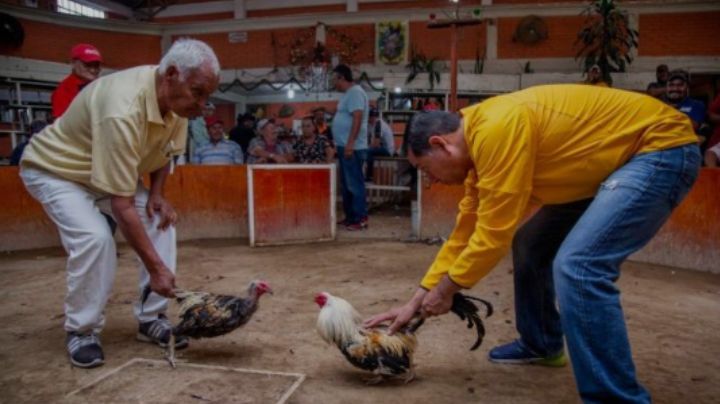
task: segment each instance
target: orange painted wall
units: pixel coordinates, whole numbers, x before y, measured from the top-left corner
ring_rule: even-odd
[[[458,204],[464,194],[464,188],[461,186],[450,186],[439,183],[431,184],[423,174],[420,204],[420,210],[421,219],[419,233],[419,238],[447,237],[453,229],[458,211]]]
[[[673,213],[671,218],[649,244],[631,258],[637,260],[670,266],[699,269],[712,272],[720,273],[720,213],[720,169],[703,168],[693,188],[684,200]]]
[[[0,53],[4,55],[65,63],[69,62],[70,49],[77,43],[91,43],[97,47],[103,55],[104,63],[107,67],[116,68],[125,68],[133,66],[158,63],[161,56],[161,36],[132,34],[79,28],[75,28],[28,20],[20,19],[25,31],[25,39],[23,45],[17,50],[0,49]]]
[[[695,13],[641,14],[639,18],[639,28],[640,34],[638,52],[640,56],[684,55],[689,56],[720,56],[720,11],[716,12]]]
[[[686,198],[673,213],[670,219],[649,244],[630,259],[656,264],[714,272],[720,272],[717,264],[720,260],[720,195],[717,191],[720,187],[720,169],[711,169],[703,168],[700,173],[698,180]],[[457,212],[457,205],[463,194],[463,188],[459,186],[448,186],[440,184],[434,184],[422,188],[421,209],[421,225],[420,232],[422,238],[439,236],[446,237],[452,230]]]
[[[2,208],[0,210],[0,251],[7,251],[54,246],[60,245],[59,238],[53,224],[43,211],[42,206],[33,199],[27,192],[19,176],[19,167],[0,167],[0,191],[3,196]]]
[[[165,197],[175,206],[180,218],[177,228],[179,240],[210,238],[247,237],[248,233],[247,220],[247,175],[245,166],[181,166],[176,168],[175,173],[168,178],[165,190]],[[60,246],[59,239],[54,225],[45,214],[41,206],[26,191],[18,175],[18,167],[0,167],[0,189],[4,195],[2,209],[0,209],[0,251],[7,251]]]
[[[538,44],[528,45],[512,41],[513,35],[521,18],[498,18],[498,44],[497,53],[499,59],[512,58],[526,59],[533,58],[560,57],[574,57],[576,53],[575,42],[577,37],[577,33],[583,25],[584,17],[580,16],[543,17],[548,27],[548,38]]]
[[[325,240],[333,238],[334,219],[331,215],[331,168],[317,168],[309,169],[266,169],[258,168],[252,170],[253,180],[254,224],[255,231],[254,240],[256,245],[283,243],[294,241]]]

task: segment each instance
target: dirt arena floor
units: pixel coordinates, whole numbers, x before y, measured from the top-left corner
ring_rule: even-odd
[[[439,246],[420,243],[364,239],[345,235],[340,241],[322,244],[249,249],[244,240],[186,242],[179,245],[179,287],[222,293],[242,293],[250,279],[263,277],[273,285],[276,294],[264,298],[254,319],[245,327],[225,337],[194,342],[178,356],[190,363],[172,371],[164,362],[128,362],[136,358],[163,359],[161,348],[135,341],[136,326],[132,314],[132,304],[137,295],[134,254],[127,248],[120,249],[120,264],[113,294],[106,309],[107,323],[102,336],[107,364],[91,371],[72,368],[66,359],[63,328],[64,256],[60,249],[7,254],[0,257],[0,322],[4,326],[0,338],[0,403],[88,402],[276,403],[304,374],[304,380],[290,396],[288,403],[578,403],[570,366],[561,369],[491,365],[485,357],[490,347],[515,337],[511,266],[506,260],[472,292],[493,301],[497,314],[486,320],[487,336],[479,351],[469,352],[474,336],[452,315],[430,320],[421,331],[417,358],[417,380],[407,385],[395,383],[366,387],[362,373],[346,363],[336,348],[326,345],[314,331],[317,309],[312,299],[316,291],[327,291],[350,300],[360,312],[368,316],[408,299]],[[720,403],[720,276],[631,263],[625,264],[620,282],[639,377],[652,393],[655,403]],[[251,369],[284,374],[236,372],[221,367]],[[83,390],[75,391],[108,374],[105,378]]]

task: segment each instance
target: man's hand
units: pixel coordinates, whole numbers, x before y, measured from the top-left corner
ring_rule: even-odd
[[[434,288],[424,297],[421,307],[421,312],[424,317],[437,316],[447,313],[451,307],[453,299],[453,294],[445,295],[439,292],[438,288]]]
[[[175,278],[173,274],[169,269],[165,267],[161,267],[155,271],[151,272],[150,278],[150,282],[151,290],[156,293],[162,296],[170,298],[174,297],[175,282]]]
[[[148,199],[146,207],[147,215],[151,220],[156,212],[160,215],[160,221],[157,229],[163,230],[167,229],[170,225],[174,226],[177,222],[177,215],[172,205],[159,195],[153,195],[151,194]]]
[[[386,321],[392,321],[392,322],[389,328],[389,335],[392,335],[410,321],[415,314],[419,311],[423,298],[427,293],[427,291],[423,289],[419,289],[410,301],[404,305],[374,316],[364,321],[363,327],[370,328],[377,326],[377,325]]]
[[[446,274],[441,280],[436,287],[426,294],[422,302],[421,308],[421,312],[424,317],[437,316],[447,313],[451,308],[454,294],[462,288],[453,282]]]
[[[344,158],[346,159],[350,159],[354,156],[353,155],[354,150],[352,146],[346,146],[344,149]]]

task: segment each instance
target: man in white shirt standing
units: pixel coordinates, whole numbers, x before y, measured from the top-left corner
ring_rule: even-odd
[[[167,308],[167,297],[172,297],[175,284],[176,248],[175,224],[177,216],[172,206],[163,198],[163,188],[174,157],[185,152],[188,118],[200,115],[203,107],[218,85],[219,63],[211,48],[198,40],[182,39],[174,43],[158,66],[142,66],[111,74],[89,84],[76,98],[62,118],[32,138],[21,161],[21,177],[30,194],[41,203],[45,211],[57,226],[63,245],[68,253],[65,313],[66,346],[72,365],[85,368],[97,367],[105,362],[99,335],[105,323],[104,309],[111,291],[117,264],[116,247],[111,231],[101,212],[112,215],[128,243],[136,252],[140,261],[139,293],[149,284],[153,292],[143,306],[137,301],[134,311],[139,324],[137,339],[166,346],[173,328],[164,314]],[[147,173],[150,177],[150,190],[139,179]],[[178,348],[188,346],[187,338],[176,342]]]

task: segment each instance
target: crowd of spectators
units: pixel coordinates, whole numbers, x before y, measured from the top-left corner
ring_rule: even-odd
[[[333,127],[339,110],[330,111],[324,107],[315,108],[310,115],[302,117],[300,127],[294,132],[272,118],[259,119],[251,113],[239,113],[234,127],[226,126],[217,116],[215,106],[209,102],[203,110],[203,115],[189,121],[188,129],[188,152],[177,164],[188,162],[195,164],[248,164],[297,163],[301,164],[330,163],[339,158],[337,141],[344,138],[345,134],[333,134]],[[679,69],[671,70],[665,63],[656,67],[656,80],[647,86],[647,93],[673,106],[687,115],[700,139],[701,146],[705,155],[705,165],[717,166],[720,159],[720,101],[720,94],[713,100],[708,108],[703,102],[690,97],[691,78],[688,72]],[[48,120],[57,119],[68,109],[76,95],[88,84],[99,76],[103,59],[99,50],[92,44],[76,44],[70,51],[70,73],[59,85],[52,95],[52,114]],[[374,162],[377,157],[396,156],[393,129],[381,118],[378,109],[371,108],[361,126],[366,129],[358,136],[354,150],[366,150],[366,160],[363,160],[365,181],[373,181]],[[30,137],[46,124],[43,120],[30,124],[24,141],[18,144],[12,155],[11,164],[17,164]],[[593,65],[587,70],[585,84],[608,86],[598,65]],[[432,110],[442,108],[438,101],[431,98],[424,105],[423,110]],[[366,149],[359,148],[361,144],[368,145]],[[350,80],[351,88],[356,88]]]

